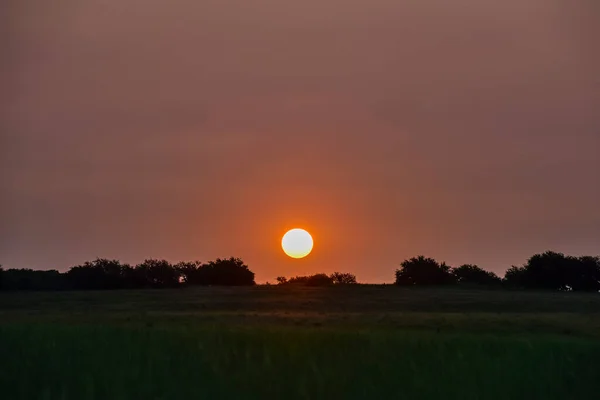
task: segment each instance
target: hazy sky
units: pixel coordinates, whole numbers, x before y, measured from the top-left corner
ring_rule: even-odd
[[[469,262],[500,273],[534,253],[550,249],[575,254],[600,254],[600,3],[596,0],[301,0],[171,0],[7,0],[0,18],[1,71],[0,110],[0,262],[6,267],[56,268],[61,270],[96,257],[116,258],[133,263],[149,258],[209,260],[232,255],[244,258],[261,282],[282,275],[340,271],[354,272],[360,281],[393,281],[393,271],[403,259],[421,254],[456,265]],[[297,226],[307,228],[315,238],[314,254],[301,261],[288,259],[279,248],[284,230]]]

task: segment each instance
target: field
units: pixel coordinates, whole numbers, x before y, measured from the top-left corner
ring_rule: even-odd
[[[205,288],[108,292],[0,293],[0,399],[254,399],[275,398],[298,399],[585,399],[597,397],[600,390],[600,296],[592,294],[485,291],[457,289],[410,289],[385,286],[316,288],[262,286],[250,288]]]

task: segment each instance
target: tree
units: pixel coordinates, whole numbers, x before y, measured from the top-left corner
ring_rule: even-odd
[[[66,288],[64,275],[55,270],[48,270],[16,269],[10,269],[0,272],[2,283],[1,289],[6,290],[61,290]]]
[[[577,258],[577,262],[574,262],[569,272],[568,282],[573,291],[591,291],[596,292],[600,291],[600,257],[585,256]]]
[[[433,259],[422,256],[403,261],[400,268],[396,270],[395,276],[396,276],[395,284],[408,286],[415,285],[442,285],[455,283],[455,278],[452,274],[449,266],[444,263],[439,263]]]
[[[542,254],[536,254],[530,258],[525,266],[526,272],[524,276],[527,287],[539,289],[566,290],[568,285],[567,278],[568,270],[573,263],[574,259],[563,254],[549,251]]]
[[[506,272],[503,280],[503,284],[508,287],[517,288],[525,288],[525,267],[511,266]]]
[[[196,278],[193,284],[204,285],[242,286],[255,285],[254,274],[249,268],[240,258],[231,257],[228,259],[222,259],[218,258],[203,265],[198,268]]]
[[[495,273],[484,270],[476,265],[464,264],[457,268],[452,268],[452,273],[458,283],[463,284],[488,285],[499,285],[502,281]]]
[[[144,288],[149,286],[147,282],[145,277],[138,271],[133,267],[128,264],[123,264],[121,270],[121,286],[118,288],[126,288],[131,289],[140,288]]]
[[[135,267],[136,274],[139,274],[147,285],[154,288],[160,288],[175,287],[180,284],[180,272],[166,260],[147,259],[143,263],[139,264]]]
[[[334,273],[330,275],[330,277],[333,282],[333,284],[357,284],[357,281],[356,276],[350,273],[346,273],[334,272]]]
[[[531,257],[523,267],[510,267],[505,276],[504,281],[507,286],[529,289],[588,291],[600,291],[600,258],[585,256],[579,258],[549,251]]]
[[[280,276],[276,278],[276,282],[277,281],[279,285],[286,284],[287,282],[287,278],[284,276]]]
[[[72,267],[66,274],[67,279],[70,285],[74,289],[87,290],[110,289],[118,289],[138,287],[139,283],[132,277],[132,268],[126,264],[122,264],[117,260],[112,260],[98,258],[91,262],[86,262],[82,265]]]
[[[232,257],[228,259],[219,259],[203,264],[199,261],[181,262],[173,266],[166,260],[149,259],[133,267],[116,260],[98,258],[70,268],[68,272],[62,273],[54,270],[48,271],[25,269],[15,269],[3,270],[0,264],[0,290],[55,290],[64,289],[87,290],[176,287],[183,285],[255,285],[254,274],[242,260]]]
[[[181,262],[175,265],[175,267],[180,273],[183,283],[190,285],[198,284],[198,271],[202,264],[200,261],[192,261],[190,262]]]

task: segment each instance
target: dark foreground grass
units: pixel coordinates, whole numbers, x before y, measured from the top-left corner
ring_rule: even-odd
[[[271,287],[91,292],[29,293],[0,293],[0,400],[39,400],[276,399],[545,399],[600,399],[600,296],[593,294],[399,288],[390,286],[367,286],[332,288],[290,288]]]
[[[593,399],[600,393],[600,343],[593,339],[561,336],[436,333],[432,331],[373,330],[338,327],[222,327],[183,326],[157,327],[109,326],[68,323],[14,323],[0,325],[0,398],[8,399],[266,399]]]

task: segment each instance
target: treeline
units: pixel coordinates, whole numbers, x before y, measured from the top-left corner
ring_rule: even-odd
[[[600,258],[589,256],[575,257],[549,251],[542,254],[537,254],[528,259],[524,265],[510,267],[503,278],[474,265],[468,264],[453,268],[444,263],[439,263],[434,259],[421,256],[405,260],[395,274],[395,284],[404,286],[421,285],[463,285],[497,287],[567,291],[600,291]]]
[[[196,261],[172,264],[164,260],[149,259],[135,266],[121,263],[117,260],[99,259],[76,266],[63,273],[54,270],[46,271],[26,269],[0,269],[0,290],[90,290],[113,289],[169,288],[202,285],[241,286],[255,285],[254,274],[241,259],[232,257],[203,263]],[[534,289],[564,291],[600,291],[600,258],[589,256],[574,257],[554,252],[533,255],[523,266],[510,267],[503,278],[476,265],[467,264],[456,267],[422,256],[403,261],[395,272],[395,285],[404,286],[455,285],[496,288]],[[306,276],[284,277],[277,277],[277,285],[304,286],[357,285],[356,276],[350,273],[335,272],[329,275],[322,273]]]
[[[531,289],[566,291],[600,291],[600,258],[588,256],[575,257],[553,252],[533,255],[522,267],[510,267],[503,278],[476,265],[466,264],[456,267],[452,267],[443,262],[438,262],[434,259],[420,256],[403,261],[395,272],[394,284],[400,286],[424,286],[455,285],[463,287]],[[354,274],[337,272],[330,275],[322,273],[306,276],[299,276],[288,278],[282,276],[277,278],[278,285],[323,286],[343,284],[357,284]]]
[[[158,260],[150,259],[134,266],[124,264],[117,260],[99,259],[76,266],[63,273],[55,270],[44,271],[28,269],[13,269],[3,270],[0,266],[0,290],[93,290],[116,289],[169,288],[198,285],[248,286],[255,284],[254,274],[242,260],[232,257],[227,259],[219,259],[205,263],[195,261],[172,264],[165,260]]]

